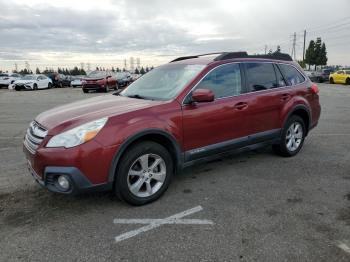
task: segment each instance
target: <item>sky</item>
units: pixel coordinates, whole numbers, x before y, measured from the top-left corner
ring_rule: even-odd
[[[165,63],[178,56],[225,51],[248,51],[248,53],[263,53],[281,46],[282,52],[291,53],[294,31],[296,35],[296,57],[301,60],[303,47],[303,31],[307,31],[306,43],[319,36],[326,43],[328,54],[328,64],[350,65],[350,0],[339,0],[334,2],[315,0],[183,0],[100,0],[96,1],[72,0],[51,1],[37,0],[0,0],[1,11],[0,18],[0,70],[13,70],[16,63],[19,69],[24,68],[26,60],[32,69],[50,67],[70,67],[90,64],[91,69],[96,66],[111,67],[123,67],[125,58],[129,67],[129,57],[139,57],[143,66],[155,66]]]

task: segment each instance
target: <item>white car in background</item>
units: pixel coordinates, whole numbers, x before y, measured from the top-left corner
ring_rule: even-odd
[[[73,88],[76,87],[82,86],[82,80],[84,76],[75,76],[73,80],[71,81],[71,85]]]
[[[52,80],[46,76],[41,74],[39,75],[27,75],[18,80],[16,80],[11,87],[17,91],[24,90],[34,90],[47,88],[51,88],[52,86]]]
[[[10,84],[13,84],[14,81],[21,78],[21,75],[16,73],[0,73],[0,88],[5,87],[9,87]]]

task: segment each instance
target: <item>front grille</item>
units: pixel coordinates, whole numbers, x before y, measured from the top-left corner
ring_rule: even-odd
[[[29,127],[27,130],[25,137],[24,144],[27,149],[33,154],[35,154],[36,151],[39,146],[40,145],[47,134],[47,130],[34,121],[32,122],[31,122]]]
[[[85,83],[87,84],[84,84],[83,88],[86,89],[98,89],[102,86],[95,84]]]

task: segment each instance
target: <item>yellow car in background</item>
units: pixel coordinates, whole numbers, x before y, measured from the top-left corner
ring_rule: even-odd
[[[345,69],[347,70],[340,70],[331,74],[330,74],[329,78],[329,82],[332,84],[336,83],[337,84],[345,84],[350,85],[350,69]]]

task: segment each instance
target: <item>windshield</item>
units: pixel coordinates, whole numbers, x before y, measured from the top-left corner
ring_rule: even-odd
[[[35,77],[31,75],[27,75],[22,78],[24,80],[34,80],[35,78]]]
[[[100,78],[98,77],[104,78],[106,76],[106,72],[100,71],[94,71],[89,74],[88,75],[89,78]]]
[[[137,97],[141,98],[159,100],[168,100],[174,98],[184,87],[191,80],[206,66],[204,65],[194,65],[172,64],[167,64],[169,65],[162,66],[152,70],[143,76],[133,83],[125,90],[121,94],[122,96]]]
[[[116,77],[119,78],[123,78],[127,77],[127,74],[122,72],[118,72],[117,74],[116,72]]]

